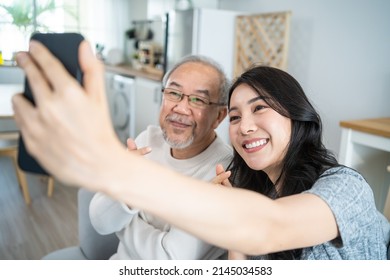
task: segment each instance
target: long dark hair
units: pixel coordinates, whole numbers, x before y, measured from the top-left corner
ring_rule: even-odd
[[[338,165],[337,161],[332,153],[326,149],[322,142],[322,123],[320,117],[308,99],[299,83],[289,74],[279,69],[266,66],[254,66],[237,78],[229,90],[229,107],[231,96],[236,87],[242,84],[246,84],[259,94],[270,107],[280,114],[291,119],[292,125],[291,137],[282,166],[282,171],[274,185],[265,172],[251,169],[235,150],[232,162],[229,168],[232,172],[231,181],[234,186],[252,190],[274,199],[281,197],[300,193],[311,188],[325,170]],[[269,254],[268,259],[300,259],[301,249],[293,250]],[[274,188],[278,184],[278,191]]]

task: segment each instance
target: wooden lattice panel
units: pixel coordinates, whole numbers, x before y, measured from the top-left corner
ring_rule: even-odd
[[[262,14],[237,16],[236,21],[236,28],[235,32],[236,40],[235,59],[234,76],[236,77],[253,64],[259,64],[276,67],[281,69],[286,70],[287,66],[288,41],[291,12],[286,12],[270,13]]]

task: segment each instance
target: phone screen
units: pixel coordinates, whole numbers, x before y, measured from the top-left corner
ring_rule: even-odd
[[[35,40],[39,41],[47,47],[53,55],[57,57],[61,61],[68,72],[82,85],[83,74],[79,65],[78,56],[78,48],[80,44],[85,38],[79,33],[34,33],[29,40]],[[22,135],[19,136],[18,164],[22,170],[29,172],[46,175],[49,175],[47,171],[29,154],[25,146]],[[33,95],[27,78],[26,76],[24,87],[24,96],[35,105]]]

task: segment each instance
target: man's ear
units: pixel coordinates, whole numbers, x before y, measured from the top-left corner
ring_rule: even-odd
[[[221,108],[219,108],[217,117],[214,123],[213,127],[215,130],[224,119],[227,115],[227,108],[225,107]]]

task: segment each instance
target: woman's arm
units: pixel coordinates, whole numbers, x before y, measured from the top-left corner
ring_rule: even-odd
[[[115,188],[107,189],[107,194],[122,200],[164,219],[170,223],[191,233],[208,242],[224,248],[244,253],[250,255],[255,255],[295,248],[299,248],[319,244],[337,237],[337,227],[332,212],[323,200],[313,194],[301,194],[279,199],[275,201],[251,191],[235,188],[223,188],[185,176],[140,158],[128,172],[117,170],[115,177]],[[133,186],[142,185],[142,188],[132,187],[125,188],[122,184],[128,181],[134,182]],[[147,170],[152,170],[153,176],[139,176]]]

